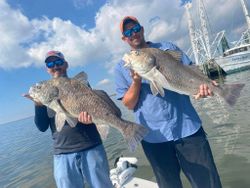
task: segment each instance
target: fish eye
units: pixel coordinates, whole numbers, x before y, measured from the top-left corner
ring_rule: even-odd
[[[135,51],[135,55],[139,55],[139,51]]]
[[[37,89],[41,89],[43,87],[41,85],[37,85],[36,87]]]

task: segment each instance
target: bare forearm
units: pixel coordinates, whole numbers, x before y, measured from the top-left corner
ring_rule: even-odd
[[[141,81],[133,81],[130,87],[127,92],[124,96],[122,100],[123,104],[129,109],[131,110],[134,109],[134,108],[138,101],[141,87]]]

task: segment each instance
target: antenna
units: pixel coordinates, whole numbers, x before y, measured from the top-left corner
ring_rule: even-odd
[[[250,18],[247,7],[246,8],[246,4],[245,0],[241,0],[241,2],[243,10],[244,13],[246,18],[248,29],[249,31],[250,29]]]
[[[197,46],[195,42],[195,35],[193,23],[189,9],[193,6],[192,5],[190,2],[186,4],[185,7],[188,20],[189,33],[192,47],[194,55],[195,60],[195,64],[198,64],[202,62],[199,62],[198,57],[198,50]]]
[[[198,0],[199,8],[199,17],[200,15],[201,28],[205,42],[206,55],[207,55],[208,60],[211,59],[211,54],[210,43],[208,31],[207,26],[207,22],[206,20],[204,7],[202,1],[203,0]]]

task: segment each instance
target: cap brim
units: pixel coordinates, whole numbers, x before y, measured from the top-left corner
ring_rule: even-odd
[[[52,56],[50,56],[45,59],[45,63],[49,62],[47,61],[52,61],[50,60],[51,58],[53,62],[55,60],[59,59],[64,60],[64,59],[58,56],[54,55]]]

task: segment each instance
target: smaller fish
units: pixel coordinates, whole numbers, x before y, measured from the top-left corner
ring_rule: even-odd
[[[196,67],[192,66],[188,66],[181,63],[182,54],[180,52],[176,51],[169,50],[165,51],[155,48],[141,48],[143,49],[133,50],[129,53],[124,55],[123,59],[125,62],[124,66],[130,68],[136,72],[143,78],[149,81],[151,90],[154,95],[161,94],[159,95],[164,96],[164,88],[170,90],[174,91],[178,93],[192,96],[197,94],[199,90],[199,86],[202,84],[207,84],[210,89],[214,92],[214,94],[222,98],[231,106],[235,104],[238,97],[245,84],[225,84],[218,86],[214,86],[211,80],[199,71]]]

